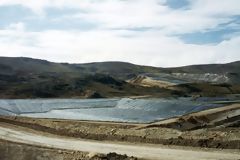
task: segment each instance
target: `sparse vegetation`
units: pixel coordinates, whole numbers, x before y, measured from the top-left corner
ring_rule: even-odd
[[[231,64],[221,65],[193,66],[178,68],[159,68],[144,66],[140,66],[123,62],[106,62],[82,64],[54,63],[42,60],[27,58],[16,58],[0,57],[0,98],[54,98],[52,97],[66,98],[76,97],[87,98],[96,97],[94,98],[106,97],[129,96],[133,96],[150,95],[155,97],[178,96],[190,96],[197,93],[201,95],[212,96],[240,92],[240,83],[239,72],[240,63],[236,62]],[[216,73],[220,72],[215,68],[220,66],[222,74],[224,68],[226,73],[229,73],[231,79],[230,84],[226,83],[222,84],[196,83],[190,83],[177,85],[173,87],[164,87],[162,88],[157,86],[147,87],[136,84],[130,84],[125,81],[139,75],[149,74],[157,76],[163,73],[174,73],[178,72],[201,73],[209,72]]]

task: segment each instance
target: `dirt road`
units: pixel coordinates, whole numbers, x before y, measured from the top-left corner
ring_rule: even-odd
[[[128,144],[124,144],[105,142],[94,141],[71,138],[48,136],[22,130],[18,130],[13,128],[0,126],[0,139],[16,142],[47,147],[57,148],[62,149],[76,150],[88,152],[99,153],[103,153],[105,154],[111,152],[115,152],[121,154],[126,154],[130,156],[134,156],[136,157],[148,159],[171,160],[197,160],[195,159],[204,160],[240,160],[240,153],[234,153],[231,151],[224,151],[226,150],[218,151],[213,151],[193,150],[173,149],[156,145],[144,145]]]

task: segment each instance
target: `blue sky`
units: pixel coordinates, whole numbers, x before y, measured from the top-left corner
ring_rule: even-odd
[[[178,66],[194,64],[215,63],[222,63],[240,60],[240,0],[133,0],[43,0],[39,1],[31,0],[0,0],[0,56],[20,56],[44,59],[56,62],[65,62],[80,63],[98,61],[125,61],[145,65],[164,66]]]

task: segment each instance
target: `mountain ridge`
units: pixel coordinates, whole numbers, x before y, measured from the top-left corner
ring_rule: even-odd
[[[74,71],[74,67],[79,67],[78,69],[88,68],[95,67],[99,67],[105,71],[106,69],[111,70],[115,69],[114,64],[116,67],[120,67],[120,69],[128,69],[132,67],[134,69],[142,69],[142,71],[147,71],[168,72],[172,72],[177,71],[189,73],[187,72],[203,72],[210,71],[211,73],[228,72],[240,72],[240,61],[236,61],[228,63],[204,64],[191,65],[176,67],[158,67],[143,65],[134,64],[129,62],[113,61],[94,62],[86,63],[60,63],[48,61],[49,60],[31,58],[27,57],[0,57],[0,65],[2,66],[7,64],[10,65],[15,66],[10,63],[15,63],[15,65],[19,63],[23,63],[21,65],[24,63],[29,63],[30,66],[32,61],[33,62],[37,64],[51,65],[54,66],[54,65],[58,65],[66,69],[70,66],[72,66],[71,70],[72,68]],[[223,70],[219,71],[219,68]],[[235,70],[230,70],[233,69]]]

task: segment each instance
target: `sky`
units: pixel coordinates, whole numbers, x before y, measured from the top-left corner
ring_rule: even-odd
[[[55,62],[84,63],[89,62],[112,61],[120,61],[129,62],[142,65],[148,65],[162,67],[171,67],[195,64],[224,63],[240,60],[240,0],[36,0],[0,0],[0,56],[17,57],[29,57],[49,60]]]

